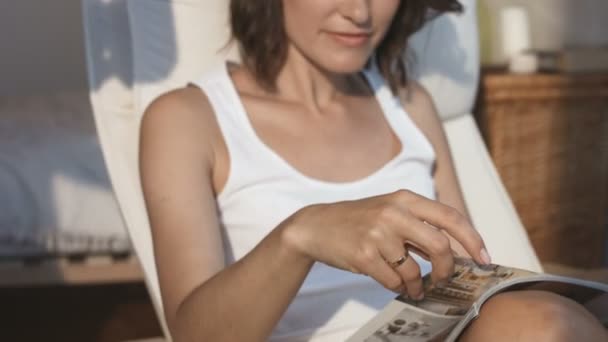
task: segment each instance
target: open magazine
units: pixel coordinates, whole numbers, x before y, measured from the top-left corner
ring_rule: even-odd
[[[608,285],[595,282],[555,275],[537,273],[493,264],[485,266],[478,265],[471,259],[455,258],[455,271],[450,281],[441,287],[432,284],[429,275],[424,277],[425,299],[417,301],[401,296],[391,301],[382,311],[346,341],[353,342],[390,342],[401,341],[416,342],[455,341],[467,325],[478,316],[481,307],[485,301],[495,294],[506,291],[523,290],[547,290],[568,297],[582,304],[592,311],[598,306],[605,305],[608,294]]]

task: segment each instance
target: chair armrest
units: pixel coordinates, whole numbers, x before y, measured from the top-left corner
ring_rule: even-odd
[[[450,147],[459,181],[462,188],[466,204],[472,219],[473,223],[482,236],[494,263],[525,269],[537,272],[542,272],[542,267],[530,242],[528,236],[491,160],[472,115],[466,114],[444,121],[444,127]]]

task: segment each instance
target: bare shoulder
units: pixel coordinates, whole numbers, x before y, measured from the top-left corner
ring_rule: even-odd
[[[430,93],[419,83],[415,81],[408,81],[407,86],[400,88],[399,95],[401,102],[404,108],[413,121],[426,136],[435,148],[440,148],[441,142],[444,138],[443,128],[432,97]]]
[[[433,116],[438,117],[433,99],[431,95],[423,85],[416,81],[410,80],[407,85],[400,88],[399,91],[399,96],[403,106],[410,112],[410,115],[417,116]]]
[[[212,106],[202,90],[194,87],[185,87],[179,89],[173,90],[162,95],[155,99],[145,110],[141,125],[143,131],[154,130],[160,130],[169,134],[175,129],[179,129],[180,134],[186,134],[190,131],[196,131],[200,137],[201,129],[206,133],[213,133],[213,129],[216,124]]]
[[[200,89],[193,87],[184,87],[164,94],[155,99],[146,109],[143,116],[140,128],[142,148],[162,142],[169,148],[171,144],[182,145],[179,147],[184,149],[184,145],[192,147],[205,154],[212,153],[218,137],[219,130],[211,104],[205,95]]]

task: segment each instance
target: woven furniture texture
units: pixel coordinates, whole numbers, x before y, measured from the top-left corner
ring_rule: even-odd
[[[478,121],[492,157],[514,203],[541,261],[581,267],[597,267],[603,265],[606,242],[606,229],[608,206],[608,74],[548,74],[516,75],[490,71],[483,76],[477,115]]]

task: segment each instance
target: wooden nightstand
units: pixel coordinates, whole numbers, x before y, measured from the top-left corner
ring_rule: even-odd
[[[608,212],[608,74],[580,74],[576,75],[548,74],[517,75],[494,71],[487,71],[482,74],[481,89],[476,112],[476,117],[491,155],[542,262],[551,262],[580,267],[597,267],[603,265],[606,241],[606,227]]]

